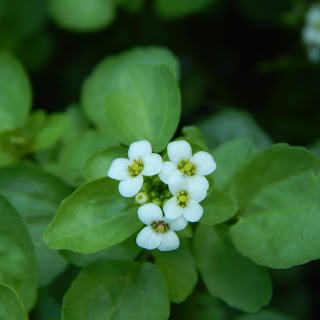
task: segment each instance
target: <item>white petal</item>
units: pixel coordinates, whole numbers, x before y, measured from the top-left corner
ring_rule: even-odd
[[[166,184],[169,184],[170,181],[178,177],[182,177],[182,172],[177,169],[176,165],[169,161],[165,161],[162,165],[162,168],[158,175],[159,175],[160,180]]]
[[[113,160],[107,174],[110,178],[121,181],[121,180],[125,180],[129,178],[130,178],[129,169],[128,171],[128,166],[132,164],[131,163],[128,159],[121,158],[120,158]]]
[[[187,221],[192,222],[197,222],[202,217],[203,213],[203,209],[201,205],[197,202],[193,200],[189,200],[187,205],[184,209],[183,214],[183,216]]]
[[[167,251],[176,250],[179,246],[180,242],[178,237],[175,232],[171,230],[167,230],[163,235],[162,241],[158,247],[159,250],[162,251]]]
[[[162,221],[163,219],[163,215],[162,211],[159,206],[156,205],[152,203],[147,203],[147,204],[140,206],[138,210],[138,216],[140,220],[140,221],[147,225],[149,225],[154,222],[157,221]]]
[[[201,175],[203,176],[211,174],[216,168],[216,164],[212,156],[212,155],[207,152],[201,151],[199,151],[193,155],[192,160],[196,165],[196,175]]]
[[[209,188],[209,183],[207,179],[203,176],[199,175],[195,175],[191,176],[185,176],[185,178],[191,186],[191,184],[194,184],[201,185],[204,189],[208,190]]]
[[[190,196],[190,199],[200,202],[206,198],[207,194],[208,187],[207,183],[204,182],[195,178],[197,179],[186,179],[190,182],[188,186],[188,192]]]
[[[157,248],[162,241],[164,234],[160,232],[155,233],[153,228],[151,226],[147,226],[141,230],[137,236],[136,241],[137,245],[145,249],[151,250]]]
[[[181,141],[174,141],[168,144],[167,149],[169,159],[175,164],[177,164],[182,160],[191,159],[192,157],[192,150],[190,145],[187,141],[183,140],[179,140]]]
[[[152,176],[157,174],[161,171],[162,167],[162,158],[159,154],[151,153],[153,154],[149,154],[143,157],[142,160],[144,166],[142,171],[141,174],[145,176]]]
[[[128,155],[129,158],[132,162],[134,159],[139,160],[143,157],[149,154],[151,154],[152,150],[152,146],[151,145],[148,141],[145,140],[139,141],[133,143],[129,146]]]
[[[184,191],[188,192],[189,186],[189,181],[182,177],[178,177],[175,179],[170,181],[170,183],[168,186],[169,190],[173,196],[177,196],[177,195],[180,191]]]
[[[165,217],[164,220],[165,222],[169,224],[169,228],[174,231],[178,231],[182,230],[187,226],[188,222],[183,216],[181,216],[178,218],[173,220]]]
[[[165,216],[169,219],[176,219],[181,216],[183,212],[183,208],[178,205],[176,197],[173,197],[167,201],[164,206],[163,209]]]
[[[133,178],[131,177],[126,180],[121,181],[119,184],[119,190],[120,194],[124,197],[132,197],[137,194],[140,190],[143,184],[143,178],[141,174]]]

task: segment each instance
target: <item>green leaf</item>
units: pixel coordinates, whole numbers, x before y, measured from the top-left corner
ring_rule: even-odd
[[[63,320],[85,320],[89,319],[102,320],[122,320],[126,319],[135,320],[140,320],[144,319],[153,320],[166,320],[169,316],[169,302],[166,284],[164,279],[159,269],[152,264],[147,262],[140,264],[136,262],[110,260],[104,259],[92,263],[85,267],[79,274],[66,294],[63,301]]]
[[[23,126],[27,118],[31,105],[31,88],[29,80],[21,64],[12,56],[6,52],[0,51],[0,124],[0,131],[12,130],[12,129]]]
[[[285,144],[277,144],[258,153],[240,169],[226,188],[226,191],[238,199],[238,202],[240,210],[245,211],[246,209],[258,194],[259,195],[265,188],[273,186],[277,183],[290,178],[301,173],[315,169],[319,165],[320,161],[313,155],[304,148],[300,147],[291,147]]]
[[[171,140],[177,128],[180,117],[180,94],[178,86],[169,69],[165,66],[137,66],[128,68],[119,79],[117,88],[105,99],[106,114],[109,125],[115,136],[123,143],[128,145],[139,140],[147,140],[153,145],[154,151],[158,152],[163,150]]]
[[[28,316],[26,311],[16,292],[11,287],[4,284],[0,284],[0,319],[7,320],[11,319],[14,320],[28,320]]]
[[[145,5],[145,0],[113,0],[117,5],[122,7],[131,13],[135,13],[140,11],[142,10],[144,5]]]
[[[181,303],[190,295],[194,288],[198,280],[196,267],[194,259],[189,248],[187,240],[181,239],[180,245],[178,249],[174,251],[162,252],[155,249],[152,253],[155,259],[155,263],[157,267],[161,270],[166,280],[169,292],[169,297],[171,302],[177,303]]]
[[[267,147],[271,145],[272,141],[268,135],[267,136],[258,125],[253,117],[248,112],[232,109],[226,109],[217,113],[212,117],[199,123],[198,125],[202,132],[210,149],[214,148],[221,144],[233,139],[241,137],[247,137],[252,139],[254,143],[259,149]]]
[[[110,131],[107,122],[105,111],[105,100],[113,90],[117,88],[119,79],[126,70],[131,66],[137,65],[154,66],[164,65],[168,67],[174,76],[175,80],[177,81],[179,77],[179,66],[177,58],[167,49],[163,47],[136,47],[116,56],[108,57],[102,60],[93,70],[84,83],[81,94],[81,104],[90,120],[102,131]]]
[[[212,152],[212,154],[217,165],[217,168],[212,175],[214,179],[215,186],[222,189],[227,185],[232,182],[233,177],[244,164],[247,163],[256,152],[256,148],[251,140],[247,138],[239,138],[230,141],[223,144]]]
[[[43,165],[45,169],[61,178],[69,184],[75,187],[81,185],[84,181],[81,172],[86,162],[92,155],[105,149],[118,144],[118,142],[112,135],[108,135],[105,133],[100,133],[93,130],[87,130],[80,133],[76,136],[65,143],[62,147],[56,163],[47,163]]]
[[[220,190],[215,188],[205,199],[201,204],[204,210],[204,213],[199,222],[206,225],[215,225],[223,222],[228,220],[234,216],[237,212],[238,208],[236,199],[231,196]]]
[[[0,197],[0,251],[1,255],[0,264],[0,282],[10,286],[16,290],[27,310],[31,309],[36,299],[37,281],[37,264],[33,246],[26,226],[19,214],[1,195]]]
[[[134,204],[133,200],[120,196],[118,189],[118,182],[107,178],[103,178],[86,184],[73,193],[70,197],[63,201],[55,217],[48,227],[43,237],[48,246],[53,249],[66,249],[87,254],[96,252],[105,249],[123,241],[135,232],[142,226],[137,216],[137,208]]]
[[[264,310],[262,311],[261,311],[256,314],[246,315],[242,315],[235,318],[233,319],[236,320],[294,320],[297,318],[293,318],[271,310]]]
[[[63,250],[59,251],[62,256],[71,263],[80,267],[82,267],[98,259],[103,258],[107,258],[117,260],[134,260],[142,250],[141,248],[137,246],[136,241],[136,235],[134,235],[120,243],[101,251],[91,254],[83,254],[67,250]]]
[[[92,32],[100,30],[111,24],[115,17],[115,9],[112,0],[89,0],[91,1],[83,0],[49,0],[49,12],[54,21],[60,26],[71,31],[82,32]]]
[[[319,164],[319,160],[304,148],[296,147],[290,147],[284,144],[279,144],[260,152],[241,168],[228,186],[227,191],[238,199],[239,209],[239,215],[237,223],[232,226],[230,232],[232,240],[235,246],[243,255],[248,257],[257,263],[274,268],[288,268],[294,265],[301,264],[320,257],[320,240],[318,230],[320,223],[319,207],[320,201],[319,195],[320,187],[319,179],[314,176],[313,171]]]
[[[70,124],[70,120],[67,114],[61,113],[55,113],[48,116],[43,126],[35,135],[33,139],[31,147],[32,151],[36,151],[41,150],[47,148],[52,145],[60,139],[67,130]]]
[[[49,249],[42,241],[42,235],[50,221],[51,221],[61,201],[70,194],[71,189],[67,187],[60,181],[49,174],[30,164],[20,164],[15,166],[0,168],[0,194],[6,197],[9,201],[18,211],[24,219],[28,228],[34,246],[38,264],[39,274],[39,285],[41,286],[49,283],[66,268],[67,262],[55,251]]]
[[[311,171],[297,175],[293,175],[277,183],[275,183],[261,190],[259,194],[254,198],[243,213],[236,224],[231,227],[230,233],[233,243],[240,252],[254,261],[259,264],[274,268],[287,268],[314,260],[320,258],[320,237],[319,233],[320,223],[320,180],[313,175]]]
[[[112,147],[100,152],[95,154],[89,158],[86,162],[84,167],[82,171],[85,178],[90,181],[102,178],[107,176],[107,173],[113,160],[117,158],[127,158],[128,152],[128,148],[120,146],[115,146],[117,147]]]
[[[205,9],[209,6],[214,2],[217,2],[217,0],[200,0],[196,1],[192,0],[177,0],[173,1],[169,0],[155,0],[154,4],[156,12],[162,17],[167,18],[171,18],[171,19],[185,16],[197,13]]]
[[[200,151],[209,151],[207,145],[203,136],[199,128],[198,128],[194,126],[186,126],[182,128],[182,133],[183,135],[181,139],[186,140],[189,142],[192,147],[193,153]]]
[[[221,229],[199,225],[196,231],[194,242],[194,251],[199,270],[203,280],[210,294],[221,299],[231,306],[246,312],[256,312],[270,301],[272,291],[270,278],[266,270],[262,267],[257,265],[248,259],[239,254],[232,246],[224,229]]]

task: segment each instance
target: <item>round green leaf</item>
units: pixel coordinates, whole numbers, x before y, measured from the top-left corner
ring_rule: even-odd
[[[39,274],[39,285],[41,286],[49,283],[66,268],[67,262],[55,251],[48,248],[42,240],[42,235],[50,221],[51,221],[61,201],[71,193],[71,189],[67,187],[60,181],[51,175],[30,164],[21,164],[15,166],[0,168],[0,193],[7,198],[23,217],[29,230],[35,250],[38,264]]]
[[[4,284],[0,284],[0,319],[24,320],[28,320],[28,316],[26,311],[16,292],[10,287]]]
[[[51,16],[55,21],[59,25],[62,27],[72,31],[83,32],[93,32],[104,28],[112,23],[115,17],[115,9],[112,0],[89,0],[91,1],[83,0],[49,0],[49,11]]]
[[[18,127],[22,127],[26,120],[31,106],[31,87],[27,76],[20,62],[8,53],[1,51],[0,54],[0,132],[13,129]]]
[[[85,178],[89,181],[95,180],[107,176],[107,173],[113,160],[117,158],[127,158],[128,150],[127,148],[120,146],[115,146],[117,147],[112,147],[105,150],[97,153],[90,157],[86,162],[84,167],[82,171]]]
[[[1,196],[0,197],[0,273],[0,282],[10,286],[16,290],[27,310],[31,309],[36,299],[37,281],[38,279],[36,259],[33,246],[26,225],[16,210]]]
[[[211,194],[209,194],[201,204],[204,210],[204,213],[199,222],[206,225],[215,225],[223,222],[228,220],[234,216],[237,212],[238,208],[236,199],[229,195],[218,189],[214,189]]]
[[[226,109],[215,114],[214,116],[199,123],[199,127],[203,134],[210,149],[214,148],[223,143],[236,138],[244,137],[251,138],[256,146],[260,149],[270,146],[272,142],[270,138],[258,125],[253,117],[248,112],[232,109]]]
[[[157,267],[161,270],[166,280],[169,292],[169,296],[170,300],[175,303],[180,303],[186,299],[190,295],[194,288],[198,280],[196,267],[194,259],[189,248],[188,243],[186,239],[181,239],[180,245],[178,249],[174,251],[163,252],[156,250],[152,252],[155,259],[155,263]]]
[[[285,144],[278,144],[263,150],[257,154],[248,162],[241,167],[230,183],[225,189],[226,191],[238,199],[239,206],[240,210],[245,211],[246,209],[254,199],[263,189],[299,174],[308,171],[313,170],[319,165],[320,161],[311,153],[304,148],[300,147],[291,147]]]
[[[158,152],[163,150],[171,140],[177,128],[180,117],[180,96],[179,89],[169,69],[164,66],[137,66],[128,68],[119,79],[117,88],[105,99],[105,107],[107,119],[110,127],[116,137],[122,142],[127,145],[139,140],[147,140],[153,145],[154,151]]]
[[[217,165],[217,168],[212,175],[214,179],[215,186],[222,189],[230,183],[231,185],[233,182],[233,177],[237,172],[245,163],[249,161],[252,156],[256,153],[256,149],[253,143],[250,139],[246,138],[239,138],[227,142],[223,144],[213,151],[212,154]]]
[[[179,65],[177,59],[168,49],[161,47],[136,47],[116,56],[108,57],[104,59],[95,67],[90,75],[84,83],[81,94],[81,103],[88,117],[99,129],[99,130],[109,132],[105,111],[105,99],[113,90],[117,88],[118,80],[122,73],[126,71],[128,67],[136,65],[158,66],[163,65],[168,67],[177,81],[179,77]]]
[[[225,230],[199,225],[196,231],[194,242],[194,251],[199,270],[203,280],[210,294],[221,299],[231,306],[246,312],[256,312],[270,301],[272,293],[271,280],[266,270],[262,267],[257,265],[248,259],[239,254],[233,247],[229,240]]]
[[[141,227],[141,223],[138,218],[137,213],[137,208],[132,199],[121,197],[118,191],[118,181],[112,180],[108,178],[103,178],[86,184],[73,193],[70,197],[63,201],[55,217],[48,227],[43,237],[48,246],[53,249],[66,249],[87,254],[102,250],[121,242],[126,239]]]
[[[241,253],[259,264],[274,268],[287,268],[314,260],[320,258],[320,236],[319,232],[320,224],[320,178],[315,176],[310,171],[296,176],[291,176],[280,182],[271,185],[260,192],[246,209],[243,217],[240,217],[237,223],[231,227],[230,233],[234,244]]]
[[[66,294],[63,301],[63,320],[85,320],[89,319],[102,320],[140,320],[144,319],[153,320],[166,320],[169,316],[169,302],[167,289],[165,281],[159,269],[152,264],[147,262],[140,264],[136,262],[111,260],[103,259],[92,263],[85,267],[79,274]]]

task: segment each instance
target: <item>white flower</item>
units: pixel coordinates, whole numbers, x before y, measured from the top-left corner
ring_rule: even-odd
[[[162,165],[162,157],[158,154],[152,153],[152,146],[148,141],[144,140],[132,143],[129,147],[128,154],[128,159],[121,158],[115,159],[111,164],[110,168],[107,175],[113,179],[121,181],[119,184],[119,191],[122,196],[127,197],[131,197],[137,194],[143,185],[143,176],[152,176],[157,174],[160,172]]]
[[[200,151],[196,153],[192,156],[192,150],[190,145],[187,141],[182,140],[169,143],[167,147],[167,151],[170,161],[164,161],[161,172],[159,173],[159,177],[164,183],[168,184],[176,179],[180,177],[184,177],[189,179],[192,181],[197,181],[199,182],[208,189],[209,188],[209,184],[207,180],[204,176],[211,174],[216,168],[216,164],[212,156],[208,152]]]
[[[176,219],[182,216],[186,220],[190,222],[197,222],[201,217],[203,213],[203,208],[199,203],[206,197],[207,193],[207,189],[202,184],[197,181],[191,182],[185,179],[180,178],[174,181],[169,185],[169,189],[173,197],[166,202],[163,208],[163,210],[167,218],[172,219]]]
[[[185,228],[188,222],[182,218],[171,220],[163,216],[162,210],[156,205],[152,203],[148,203],[138,208],[138,216],[141,221],[148,226],[141,230],[137,236],[136,241],[137,245],[145,249],[152,250],[157,248],[161,251],[169,251],[177,249],[179,246],[180,242],[178,237],[174,231],[179,231]]]
[[[307,47],[307,53],[308,57],[311,62],[318,62],[320,59],[320,6],[316,4],[311,6],[309,10],[306,15],[306,22],[304,27],[302,31],[302,38],[304,42]]]

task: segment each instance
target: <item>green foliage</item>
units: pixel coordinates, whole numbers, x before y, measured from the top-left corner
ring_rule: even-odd
[[[222,191],[216,188],[214,188],[213,192],[209,194],[201,204],[204,210],[204,214],[199,222],[208,225],[215,225],[226,221],[233,217],[237,213],[238,209],[237,203],[236,199]]]
[[[119,158],[127,158],[127,154],[128,152],[127,148],[120,146],[115,146],[117,147],[112,147],[105,150],[97,153],[92,156],[87,160],[83,169],[83,175],[86,179],[88,181],[99,179],[106,176],[111,164],[114,159]]]
[[[215,186],[222,189],[229,184],[232,184],[234,176],[241,168],[244,164],[248,162],[251,157],[256,153],[256,149],[253,143],[250,139],[246,138],[238,138],[225,143],[213,151],[212,154],[217,164],[217,169],[212,175],[214,179]]]
[[[168,318],[169,314],[169,303],[167,289],[164,279],[159,269],[152,264],[147,262],[141,264],[136,262],[110,260],[104,259],[92,263],[85,267],[74,281],[64,298],[63,305],[63,319],[68,320],[96,319],[94,320],[105,319],[124,320],[128,319],[137,320],[145,319],[156,320],[164,320]]]
[[[75,136],[67,139],[66,143],[62,146],[55,162],[47,162],[43,164],[43,167],[50,172],[58,176],[72,186],[77,187],[84,183],[85,181],[82,175],[82,171],[88,158],[89,158],[96,153],[110,147],[118,144],[118,142],[112,135],[108,135],[105,133],[100,133],[91,129],[84,130]],[[104,176],[106,176],[107,171],[106,171]]]
[[[173,1],[169,0],[154,0],[154,4],[156,12],[162,17],[167,18],[177,18],[197,13],[205,9],[213,3],[219,0],[200,0],[196,1],[190,0],[177,0]]]
[[[84,0],[49,0],[49,13],[56,23],[62,27],[72,31],[83,32],[93,32],[104,28],[113,22],[115,15],[115,9],[112,0],[92,0],[88,1]]]
[[[112,91],[118,88],[118,83],[122,76],[126,74],[128,67],[137,65],[156,66],[165,65],[172,73],[177,81],[179,74],[178,62],[176,58],[168,49],[160,47],[148,47],[142,48],[138,47],[127,51],[119,55],[105,58],[94,68],[89,76],[83,84],[81,98],[81,104],[88,118],[102,131],[110,132],[110,130],[105,112],[105,101]],[[136,108],[128,100],[130,106],[134,109]]]
[[[21,64],[12,56],[8,53],[1,51],[0,54],[0,117],[0,132],[8,130],[11,130],[24,125],[31,107],[31,103],[32,95],[29,80]]]
[[[257,265],[237,252],[229,241],[228,236],[224,229],[203,226],[199,225],[195,235],[194,250],[196,259],[201,276],[210,294],[223,300],[228,304],[241,310],[247,312],[256,312],[270,301],[272,291],[270,278],[266,270],[262,267]]]
[[[180,94],[179,89],[169,69],[164,66],[137,66],[130,67],[123,73],[119,79],[117,88],[111,92],[105,100],[105,109],[108,122],[110,128],[118,139],[123,143],[128,145],[139,140],[148,140],[153,146],[154,151],[158,152],[163,150],[171,140],[177,128],[180,117]]]
[[[61,201],[71,193],[71,189],[67,187],[60,181],[49,174],[44,172],[35,166],[30,164],[21,164],[13,166],[0,168],[0,194],[6,197],[22,216],[28,228],[34,247],[37,259],[39,272],[39,285],[41,286],[49,283],[66,268],[67,262],[55,251],[49,249],[42,241],[42,235],[58,208]]]
[[[13,288],[18,294],[27,310],[30,310],[34,304],[36,299],[37,279],[38,276],[36,259],[33,246],[26,225],[16,210],[0,195],[0,249],[1,254],[0,265],[0,283],[6,284]]]
[[[44,240],[49,247],[53,249],[66,249],[87,254],[95,252],[112,246],[123,241],[139,229],[142,225],[137,216],[137,209],[132,200],[120,196],[117,187],[118,182],[107,178],[103,178],[86,184],[81,187],[62,203],[55,217],[48,227],[43,237]]]
[[[11,287],[4,284],[0,284],[0,302],[1,300],[0,309],[0,319],[5,319],[24,320],[28,320],[28,316],[22,302],[20,300],[16,292]]]
[[[231,227],[230,233],[234,244],[239,251],[259,264],[265,265],[274,268],[286,268],[319,258],[320,252],[317,229],[320,224],[319,218],[319,182],[312,172],[319,164],[319,160],[305,149],[297,147],[291,147],[281,144],[264,150],[257,154],[241,167],[232,180],[225,189],[238,199],[239,209],[239,218],[236,224]]]
[[[136,245],[136,235],[134,235],[120,243],[108,248],[95,253],[89,254],[83,254],[67,250],[60,250],[59,253],[67,260],[72,264],[82,267],[98,259],[105,258],[117,260],[134,260],[138,255],[142,249]]]
[[[260,149],[270,146],[272,142],[271,138],[263,132],[254,119],[248,112],[232,109],[226,109],[215,114],[214,116],[199,123],[199,127],[203,134],[210,149],[214,148],[221,144],[233,139],[241,137],[246,137],[251,138],[256,146]]]
[[[155,259],[155,264],[162,272],[166,280],[169,292],[169,296],[170,300],[175,303],[181,303],[190,295],[194,288],[198,280],[195,262],[188,245],[188,242],[183,238],[177,251],[161,252],[157,250],[153,250],[153,255]]]

